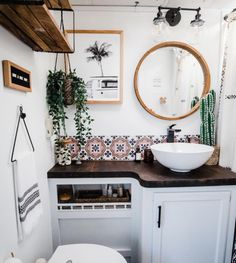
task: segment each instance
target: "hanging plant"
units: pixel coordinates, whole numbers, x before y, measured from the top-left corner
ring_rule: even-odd
[[[65,121],[68,117],[66,115],[65,108],[67,108],[67,105],[65,105],[65,84],[69,79],[71,82],[72,93],[71,95],[73,98],[73,103],[75,106],[75,112],[74,117],[76,132],[76,138],[82,146],[84,145],[86,136],[91,135],[91,130],[90,125],[93,120],[88,112],[87,99],[86,86],[82,78],[78,77],[75,70],[66,75],[63,71],[54,71],[56,72],[49,71],[47,86],[47,102],[49,109],[49,115],[52,117],[54,134],[58,137],[63,136],[67,136]],[[63,134],[61,134],[61,130],[63,130]]]
[[[73,81],[71,82],[73,93],[74,103],[76,108],[75,112],[74,117],[76,132],[76,139],[79,141],[80,145],[84,145],[86,141],[85,137],[91,135],[91,131],[90,124],[91,124],[93,120],[89,114],[88,112],[87,99],[87,94],[86,87],[85,83],[82,78],[79,78],[76,74],[75,69],[74,71],[70,71],[70,73],[66,76]]]
[[[55,61],[54,72],[50,71],[49,72],[47,83],[47,102],[49,109],[49,114],[52,118],[54,135],[56,135],[55,144],[55,152],[58,160],[61,165],[69,165],[71,162],[71,153],[69,145],[74,142],[72,139],[67,137],[65,121],[67,118],[65,108],[69,105],[75,104],[75,113],[74,117],[76,132],[76,138],[80,146],[85,144],[85,137],[91,134],[91,130],[90,125],[93,120],[88,113],[87,100],[86,86],[82,78],[79,78],[76,74],[76,70],[72,71],[70,63],[69,54],[64,54],[65,72],[67,71],[66,62],[67,57],[69,68],[69,74],[67,74],[62,71],[61,70],[57,71],[58,54],[57,52]],[[63,17],[63,12],[61,9],[61,19],[60,28],[64,34],[65,31]],[[64,138],[60,137],[62,136],[61,132],[62,128]]]
[[[49,114],[52,118],[53,130],[55,136],[59,138],[62,134],[61,133],[61,127],[63,130],[63,135],[67,136],[66,135],[65,119],[67,118],[65,111],[64,102],[64,91],[65,73],[62,71],[50,71],[49,69],[49,74],[47,80],[47,96],[46,98],[49,110]]]
[[[70,104],[75,104],[75,112],[74,117],[76,132],[76,138],[80,146],[84,145],[86,141],[86,136],[91,135],[91,130],[90,125],[93,120],[88,112],[87,99],[86,86],[82,78],[78,77],[75,70],[71,71],[67,74],[60,70],[61,71],[49,71],[48,79],[47,84],[47,102],[49,110],[49,114],[52,118],[53,128],[53,132],[56,137],[55,140],[56,155],[58,159],[61,159],[61,154],[66,152],[64,159],[67,160],[63,163],[67,165],[70,164],[68,160],[68,153],[67,148],[64,152],[62,148],[64,141],[61,137],[65,135],[65,141],[68,140],[67,135],[65,121],[68,118],[65,111],[70,100]],[[68,81],[70,86],[70,90],[69,92],[68,85]]]

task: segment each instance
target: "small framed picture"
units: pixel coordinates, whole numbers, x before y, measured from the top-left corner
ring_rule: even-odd
[[[8,60],[3,60],[3,74],[4,84],[5,86],[10,88],[15,89],[22,91],[30,92],[32,91],[31,86],[31,72],[16,64]]]
[[[122,103],[123,66],[123,31],[119,30],[66,30],[67,36],[70,42],[72,42],[75,36],[75,52],[69,56],[72,69],[76,68],[79,76],[85,81],[88,95],[88,103],[94,104],[97,103]]]

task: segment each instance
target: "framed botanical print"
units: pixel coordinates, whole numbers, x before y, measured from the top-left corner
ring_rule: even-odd
[[[75,52],[69,55],[70,57],[71,68],[76,69],[79,76],[85,81],[88,98],[88,103],[94,104],[97,103],[122,103],[123,65],[123,31],[119,30],[66,30],[67,38],[72,42],[75,37]]]

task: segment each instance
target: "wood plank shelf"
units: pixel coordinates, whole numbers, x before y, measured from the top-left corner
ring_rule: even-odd
[[[45,3],[49,9],[57,10],[61,10],[61,9],[65,11],[71,11],[73,10],[71,5],[69,1],[67,0],[45,0]]]
[[[49,8],[47,9],[58,10],[69,11],[73,11],[72,7],[69,0],[0,0],[1,4],[9,4],[26,5],[40,5],[47,4],[45,5]]]
[[[25,5],[19,4],[10,4],[8,5],[4,4],[0,4],[0,24],[4,27],[19,39],[29,46],[35,51],[61,53],[71,53],[73,52],[68,41],[60,30],[54,18],[51,14],[46,4],[29,4]]]

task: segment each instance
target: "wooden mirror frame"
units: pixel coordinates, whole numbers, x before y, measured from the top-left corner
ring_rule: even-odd
[[[204,84],[203,91],[201,95],[201,97],[202,97],[208,93],[210,88],[210,81],[211,83],[210,76],[210,71],[207,63],[203,57],[196,49],[189,45],[185,43],[173,41],[169,42],[164,42],[156,45],[147,51],[142,57],[138,63],[136,69],[135,68],[134,81],[134,87],[136,96],[142,106],[147,112],[156,117],[160,119],[167,120],[177,120],[182,119],[192,114],[198,110],[200,104],[199,102],[187,113],[177,117],[166,117],[158,114],[151,109],[146,106],[141,97],[138,88],[138,76],[140,68],[145,58],[155,51],[162,48],[167,47],[176,47],[181,48],[187,51],[193,55],[197,60],[201,66],[203,72],[204,80]]]

